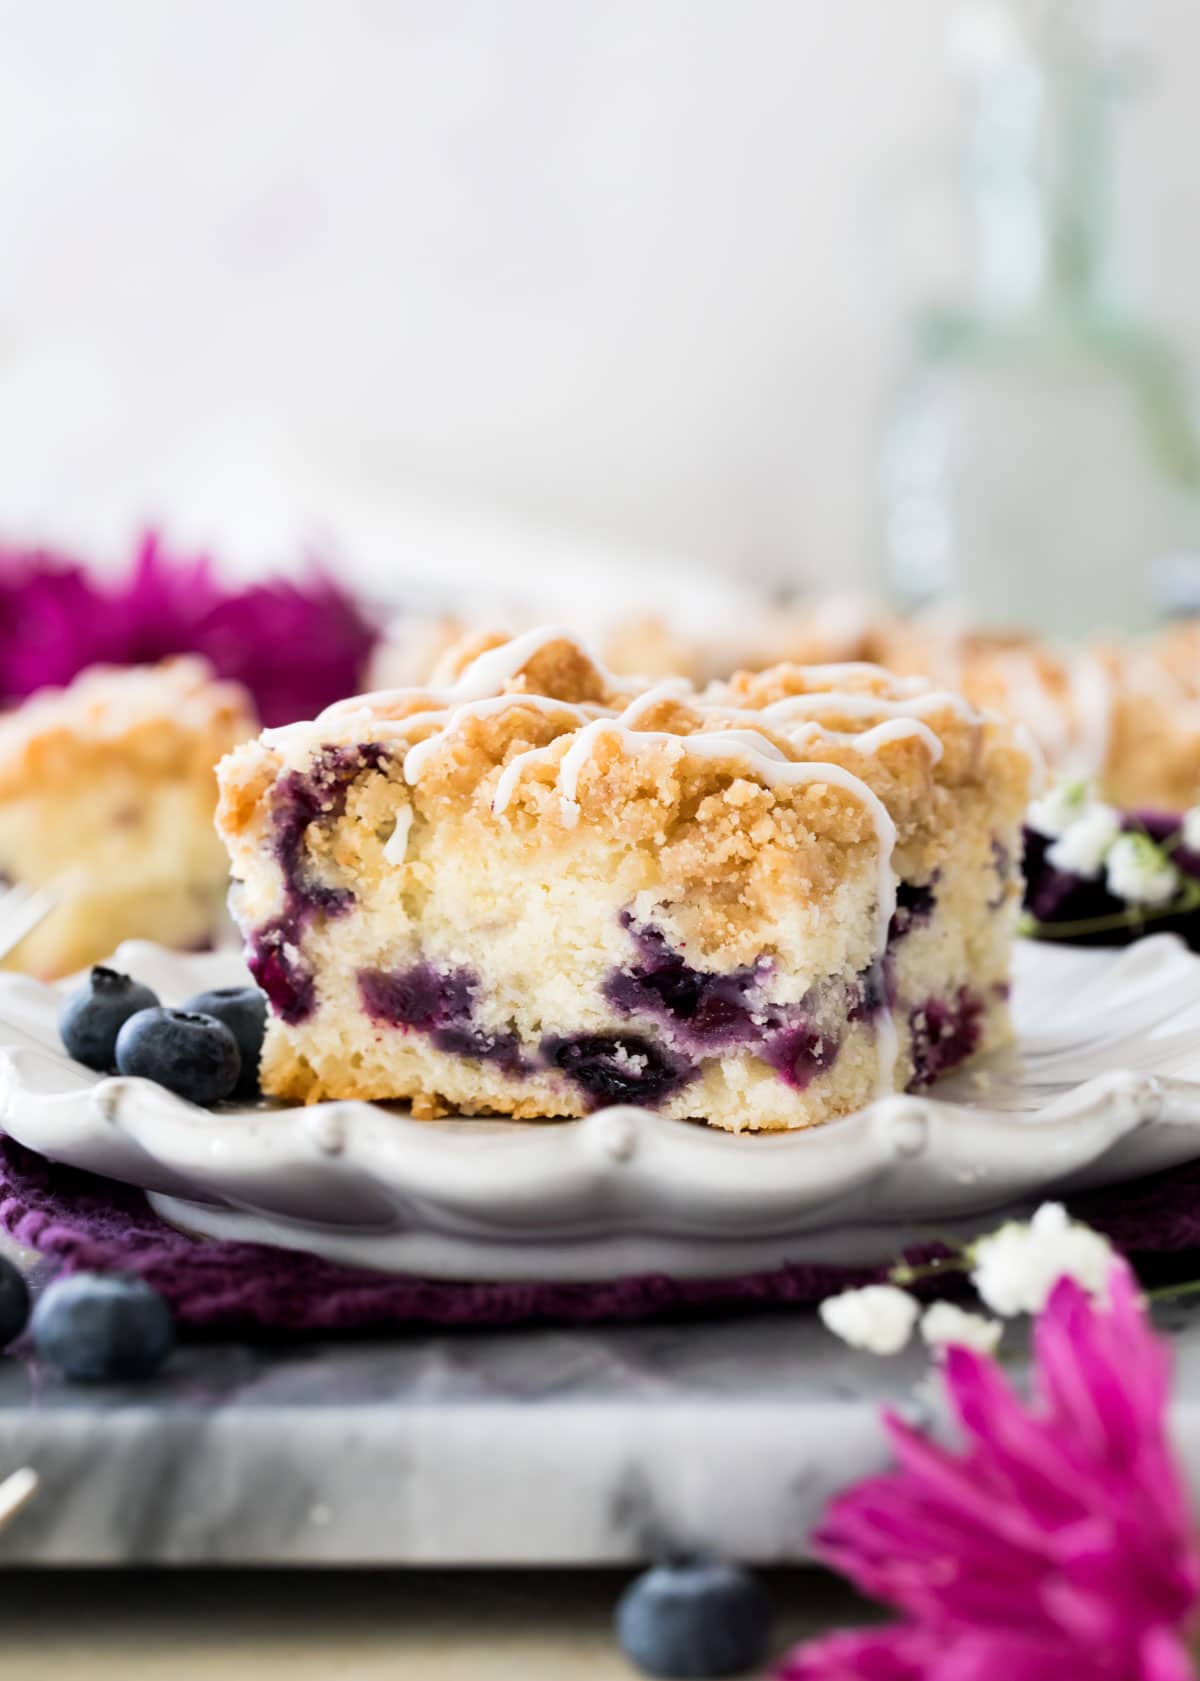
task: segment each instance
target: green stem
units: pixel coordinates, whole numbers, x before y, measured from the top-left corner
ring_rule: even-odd
[[[1132,915],[1128,912],[1118,912],[1095,918],[1074,920],[1067,922],[1044,923],[1029,915],[1023,916],[1020,922],[1018,931],[1023,935],[1040,939],[1069,939],[1083,935],[1139,928],[1150,918]],[[1179,914],[1173,909],[1156,912],[1160,916]]]
[[[1148,1301],[1166,1301],[1176,1297],[1200,1293],[1200,1279],[1162,1286],[1143,1293]]]
[[[1065,939],[1126,929],[1141,930],[1148,923],[1191,913],[1200,907],[1200,882],[1184,874],[1178,893],[1169,903],[1156,907],[1127,905],[1125,909],[1094,918],[1044,924],[1025,912],[1019,926],[1019,932],[1041,939]],[[1155,841],[1142,824],[1126,832],[1142,836],[1156,851],[1169,861],[1182,842],[1183,834],[1182,826],[1160,842]]]
[[[1149,922],[1191,913],[1200,906],[1200,891],[1190,891],[1165,906],[1111,913],[1100,917],[1063,922],[1044,923],[1026,914],[1021,920],[1019,932],[1041,939],[1068,939],[1082,935],[1117,931],[1125,928],[1139,929]]]
[[[915,1266],[905,1262],[900,1262],[890,1270],[888,1277],[890,1282],[899,1285],[906,1285],[947,1272],[963,1273],[970,1270],[971,1263],[967,1254],[961,1254],[931,1261]]]

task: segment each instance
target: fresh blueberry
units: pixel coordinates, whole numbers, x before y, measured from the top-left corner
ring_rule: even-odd
[[[118,1035],[116,1050],[117,1068],[122,1075],[147,1077],[186,1100],[208,1106],[232,1094],[241,1075],[241,1060],[235,1036],[224,1023],[209,1015],[160,1007],[141,1011],[126,1022]]]
[[[241,1061],[241,1074],[238,1090],[246,1094],[256,1092],[258,1085],[257,1077],[266,1025],[267,1003],[264,993],[256,986],[248,985],[213,989],[196,994],[181,1007],[186,1012],[211,1016],[224,1024],[235,1037]]]
[[[96,1070],[109,1073],[115,1065],[115,1045],[121,1027],[133,1014],[158,1006],[158,998],[151,989],[116,971],[96,965],[82,984],[67,997],[59,1015],[59,1032],[64,1047],[72,1058]]]
[[[66,1377],[76,1381],[118,1381],[151,1377],[164,1363],[174,1347],[175,1335],[171,1312],[161,1295],[144,1281],[133,1277],[82,1273],[53,1282],[36,1302],[31,1321],[32,1339],[38,1355],[60,1369]]]
[[[664,1564],[644,1572],[625,1590],[617,1605],[615,1621],[619,1645],[630,1661],[648,1675],[685,1681],[741,1675],[757,1667],[765,1657],[770,1634],[770,1605],[764,1588],[750,1572],[734,1564],[704,1561]]]
[[[19,1335],[28,1321],[30,1306],[28,1290],[23,1276],[15,1266],[5,1258],[0,1257],[0,1347],[5,1347]]]

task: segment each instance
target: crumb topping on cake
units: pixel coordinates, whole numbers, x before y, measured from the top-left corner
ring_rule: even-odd
[[[72,783],[80,774],[95,775],[98,762],[118,762],[139,774],[180,777],[209,775],[222,755],[252,735],[258,726],[250,697],[239,683],[217,680],[206,660],[188,655],[145,667],[93,667],[62,689],[43,691],[0,719],[0,797],[20,793],[35,782],[45,793],[57,783]]]
[[[972,801],[1014,830],[1027,797],[1030,765],[1010,726],[918,677],[899,678],[865,661],[822,667],[783,666],[698,689],[682,678],[650,683],[614,676],[570,634],[546,627],[509,639],[485,637],[445,659],[442,685],[385,691],[336,704],[314,721],[273,730],[236,750],[221,766],[218,820],[239,878],[263,883],[262,854],[275,861],[277,885],[240,914],[258,929],[259,963],[286,1022],[301,1024],[314,1010],[313,977],[299,953],[313,919],[342,917],[358,883],[392,867],[423,892],[435,864],[409,838],[450,820],[467,855],[486,856],[502,834],[550,849],[575,847],[592,827],[652,881],[659,903],[672,903],[693,963],[718,966],[752,965],[761,954],[762,931],[784,913],[839,920],[835,897],[847,876],[871,881],[862,960],[868,972],[881,964],[899,913],[906,926],[919,919],[923,884],[935,881]],[[873,1006],[879,1091],[892,1088],[897,1036],[885,1000]],[[376,978],[368,988],[374,1019],[396,1013],[393,984]],[[439,1001],[428,1011],[428,1032],[445,1032]],[[406,975],[400,990],[407,1010],[415,983]],[[804,1053],[812,1066],[821,1066],[820,1045]]]
[[[619,673],[687,674],[695,683],[727,678],[737,666],[761,672],[779,662],[810,667],[814,662],[871,663],[901,675],[919,675],[1023,726],[1050,773],[1094,779],[1107,800],[1125,809],[1184,810],[1200,798],[1200,629],[1195,621],[1174,623],[1146,637],[1101,639],[1079,646],[1044,640],[1030,633],[973,628],[955,613],[941,611],[902,620],[865,601],[834,597],[775,608],[749,592],[734,624],[713,626],[709,635],[690,636],[669,616],[628,618],[600,631],[606,660]],[[386,647],[376,669],[400,674],[393,680],[425,680],[439,655],[435,686],[453,677],[473,652],[498,640],[481,632],[451,650],[449,644],[468,627],[445,619],[407,632],[406,644]]]
[[[565,631],[541,628],[511,639],[475,638],[443,661],[444,684],[382,691],[339,702],[312,721],[267,731],[226,766],[222,778],[231,789],[260,781],[264,765],[278,772],[305,764],[320,747],[376,738],[404,756],[404,781],[417,789],[469,798],[482,789],[495,816],[526,806],[545,819],[551,812],[536,790],[554,782],[561,825],[573,828],[589,784],[602,777],[608,813],[612,763],[630,760],[631,794],[645,778],[635,764],[649,758],[658,769],[690,759],[699,782],[722,789],[733,768],[769,785],[815,782],[814,767],[832,770],[829,780],[868,807],[875,784],[914,782],[923,792],[931,776],[955,786],[995,772],[1006,755],[1013,771],[1023,775],[1025,756],[1002,721],[918,677],[898,677],[868,662],[808,667],[785,664],[698,689],[681,677],[652,684],[614,676]],[[847,784],[848,759],[867,794]]]
[[[337,703],[316,720],[272,730],[237,750],[222,766],[221,828],[232,841],[262,820],[262,799],[280,776],[307,766],[319,753],[371,740],[398,765],[418,810],[468,805],[489,821],[569,830],[593,818],[630,835],[667,838],[702,812],[729,807],[762,806],[763,836],[787,827],[787,812],[803,811],[806,826],[850,846],[873,835],[887,853],[914,838],[938,789],[982,784],[1024,798],[1030,763],[1009,725],[917,677],[898,678],[864,661],[816,668],[784,665],[698,690],[682,678],[647,684],[615,677],[565,631],[542,628],[506,641],[477,641],[468,658],[449,657],[447,686],[384,691]]]

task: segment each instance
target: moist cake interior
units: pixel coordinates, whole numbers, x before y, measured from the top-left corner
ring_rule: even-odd
[[[220,824],[234,863],[233,907],[272,1010],[262,1072],[264,1089],[287,1099],[407,1097],[421,1116],[455,1111],[553,1118],[625,1101],[734,1130],[801,1127],[859,1107],[878,1092],[919,1086],[1008,1036],[1007,983],[1029,762],[1004,725],[915,679],[896,680],[874,666],[783,667],[697,692],[677,679],[651,687],[613,678],[564,633],[541,630],[465,657],[442,686],[365,697],[242,747],[223,764]]]

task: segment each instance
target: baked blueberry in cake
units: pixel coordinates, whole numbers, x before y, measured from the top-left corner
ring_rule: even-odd
[[[224,851],[213,830],[217,760],[259,727],[248,697],[240,685],[215,680],[205,661],[182,657],[152,667],[93,668],[62,690],[44,690],[0,720],[0,873],[6,880],[50,889],[56,908],[10,953],[5,965],[53,978],[107,957],[124,938],[146,937],[171,947],[209,944],[220,921],[229,874]]]
[[[232,908],[271,1008],[261,1070],[263,1090],[282,1099],[409,1099],[418,1117],[457,1111],[549,1119],[625,1102],[732,1130],[801,1128],[853,1110],[877,1094],[920,1085],[1009,1037],[1006,979],[1021,883],[1015,868],[1031,767],[1008,726],[951,694],[863,663],[817,669],[786,665],[698,690],[680,678],[653,685],[611,676],[566,632],[542,629],[449,655],[430,686],[367,695],[238,747],[221,765],[218,825],[232,856]]]

